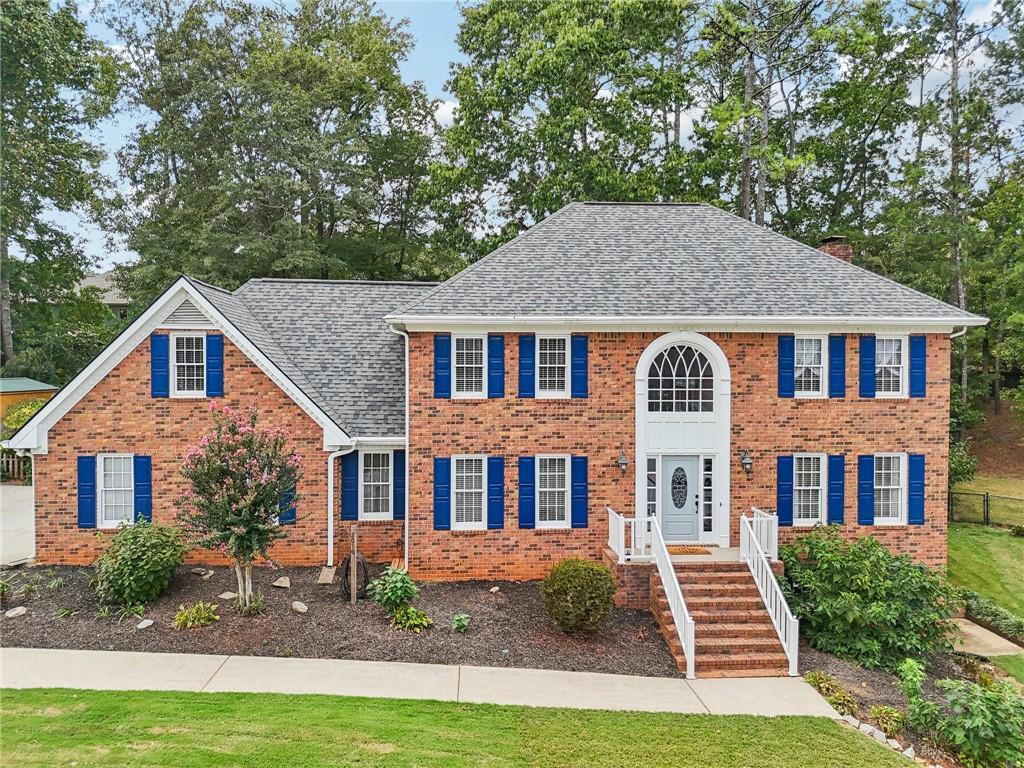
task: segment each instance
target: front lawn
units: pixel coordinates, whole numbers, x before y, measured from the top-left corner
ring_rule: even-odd
[[[990,658],[991,662],[1024,685],[1024,653],[1018,655],[1004,656],[997,656]]]
[[[0,708],[4,728],[0,763],[11,768],[60,765],[119,766],[226,766],[311,768],[315,766],[572,766],[628,768],[632,766],[791,767],[820,768],[856,765],[862,768],[903,768],[907,760],[853,730],[826,719],[620,713],[312,696],[51,690],[4,690]]]
[[[989,598],[1017,615],[1024,616],[1024,593],[1021,589],[1024,558],[1024,538],[1014,537],[1003,529],[972,524],[950,524],[948,538],[948,572],[950,580],[955,584],[969,588]]]

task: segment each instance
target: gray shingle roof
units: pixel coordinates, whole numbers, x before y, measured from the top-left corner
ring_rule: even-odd
[[[295,383],[298,387],[351,436],[366,437],[404,436],[404,348],[402,338],[390,331],[383,318],[390,310],[407,303],[434,286],[430,283],[387,283],[363,281],[326,281],[254,279],[232,293],[192,279],[192,284]]]
[[[978,317],[706,204],[572,203],[454,277],[394,312],[397,319],[443,315],[493,317],[628,317],[859,318],[906,318],[978,322]]]

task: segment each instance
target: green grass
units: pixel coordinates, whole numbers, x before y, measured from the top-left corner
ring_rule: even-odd
[[[970,482],[958,484],[954,490],[963,491],[988,492],[995,495],[1024,498],[1024,477],[1018,478],[992,477],[977,475]]]
[[[1017,655],[991,657],[992,663],[1001,668],[1011,676],[1024,685],[1024,653]]]
[[[955,584],[969,588],[991,599],[1005,608],[1024,617],[1024,592],[1021,588],[1021,569],[1024,562],[1024,538],[1014,537],[1003,529],[973,524],[950,524],[948,538],[948,572],[950,580]]]
[[[976,476],[971,482],[958,484],[953,491],[973,493],[982,493],[987,492],[991,495],[990,502],[990,522],[1001,525],[1024,525],[1024,478],[1015,478]],[[954,500],[954,512],[957,520],[973,520],[981,523],[983,517],[983,503],[981,497],[957,496]]]
[[[855,765],[864,768],[903,768],[906,759],[857,733],[826,719],[618,713],[336,697],[160,692],[116,692],[36,689],[4,691],[0,702],[3,732],[1,764],[11,767],[68,765],[93,766],[225,766],[309,768],[316,766],[572,766],[629,768],[633,766],[784,767],[824,768]]]

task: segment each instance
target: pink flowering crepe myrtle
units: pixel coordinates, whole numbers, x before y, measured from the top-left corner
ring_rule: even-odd
[[[181,471],[189,488],[179,501],[179,520],[197,546],[215,551],[233,560],[237,579],[240,607],[245,608],[252,606],[252,563],[260,558],[269,560],[268,551],[274,541],[286,535],[279,518],[286,506],[293,506],[300,498],[294,493],[301,476],[301,457],[287,447],[287,439],[283,429],[260,429],[256,405],[240,409],[213,403],[211,407],[213,422],[211,430],[186,450]]]

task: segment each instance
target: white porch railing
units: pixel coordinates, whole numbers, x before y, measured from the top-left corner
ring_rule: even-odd
[[[766,515],[755,508],[753,519],[743,514],[740,519],[740,552],[742,559],[746,562],[782,644],[789,662],[789,675],[794,676],[798,675],[798,658],[799,622],[793,615],[771,568],[766,552],[759,539],[759,534],[771,529],[766,522],[756,522],[772,516]],[[774,530],[777,548],[777,526]]]
[[[694,622],[687,609],[680,584],[656,519],[652,517],[641,522],[647,522],[650,535],[650,549],[667,598],[670,610],[683,650],[686,661],[686,678],[695,679],[695,633]]]
[[[755,537],[765,554],[771,562],[776,562],[778,558],[778,516],[768,514],[757,508],[752,506],[752,518],[751,523]]]
[[[649,561],[652,557],[650,549],[650,529],[645,519],[627,518],[617,513],[610,507],[606,507],[609,517],[609,525],[608,542],[609,548],[616,554],[618,563]]]

